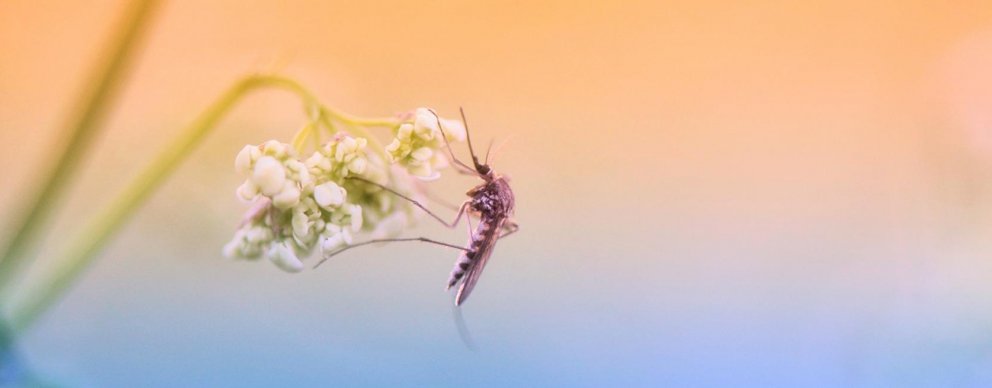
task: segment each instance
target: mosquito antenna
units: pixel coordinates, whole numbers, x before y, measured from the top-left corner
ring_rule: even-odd
[[[493,160],[513,138],[512,136],[504,140],[497,146],[495,148],[493,152]],[[489,158],[487,153],[487,165],[489,162]]]
[[[424,242],[469,252],[470,249],[455,245],[423,237],[417,237],[413,238],[396,238],[374,239],[351,245],[349,245],[324,255],[324,256],[313,268],[315,269],[332,257],[351,249],[376,243],[395,242]]]
[[[485,164],[489,166],[490,160],[490,154],[493,148],[494,143],[495,139],[491,139],[487,148],[487,150],[485,160]]]
[[[470,136],[470,132],[468,126],[466,116],[462,107],[459,107],[461,117],[466,133],[466,139],[470,152],[472,158],[477,171],[481,174],[485,174],[489,172],[489,169],[487,165],[480,165],[480,164],[476,155],[473,148]]]

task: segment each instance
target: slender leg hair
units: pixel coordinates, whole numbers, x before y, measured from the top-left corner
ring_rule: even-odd
[[[351,249],[371,244],[389,242],[424,242],[456,249],[468,252],[470,249],[455,245],[423,237],[416,237],[414,238],[396,238],[376,239],[346,246],[325,255],[313,268],[315,269],[332,257]]]
[[[487,166],[490,162],[490,154],[492,150],[495,140],[496,139],[491,139],[487,148],[485,159],[485,163]]]

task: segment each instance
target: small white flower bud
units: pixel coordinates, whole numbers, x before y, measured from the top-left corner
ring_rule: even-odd
[[[391,154],[395,153],[400,148],[401,144],[399,139],[397,138],[398,139],[394,139],[385,147],[385,151],[392,156]]]
[[[301,176],[302,181],[302,175],[308,173],[306,165],[302,162],[298,160],[293,159],[285,161],[285,168],[291,173],[295,176]]]
[[[250,243],[254,244],[267,242],[273,238],[273,234],[271,229],[260,226],[256,226],[258,227],[253,227],[247,230],[245,234],[245,240]]]
[[[233,259],[238,258],[239,254],[239,248],[242,242],[240,238],[236,235],[234,239],[224,245],[222,250],[223,256],[229,259]]]
[[[287,209],[297,205],[300,201],[300,191],[294,183],[290,181],[286,181],[286,183],[281,191],[272,197],[272,203],[276,208],[283,209]]]
[[[445,134],[449,140],[460,141],[464,141],[466,138],[466,130],[462,122],[458,120],[448,119],[441,119],[441,124]]]
[[[430,148],[426,147],[421,147],[411,153],[411,157],[419,161],[425,161],[430,160],[434,153]]]
[[[333,224],[328,224],[320,240],[321,250],[325,252],[332,250],[344,244],[344,238],[343,231],[340,226]]]
[[[291,221],[294,236],[298,237],[302,239],[310,234],[311,226],[313,226],[309,216],[306,214],[302,207],[296,207],[294,209]]]
[[[345,155],[350,154],[356,151],[358,146],[358,142],[354,138],[349,136],[341,139],[338,143],[336,149],[335,159],[339,161],[344,161]]]
[[[235,160],[235,169],[237,173],[243,176],[249,174],[253,160],[257,159],[260,152],[256,146],[246,145],[238,154]]]
[[[439,130],[438,125],[438,117],[427,108],[418,108],[415,114],[414,127],[414,131],[417,135],[426,139],[433,139],[435,133]]]
[[[292,249],[285,243],[274,243],[269,249],[266,255],[277,267],[291,273],[300,272],[303,268],[303,264]]]
[[[367,159],[360,157],[356,157],[349,163],[348,168],[352,172],[356,174],[361,174],[365,171],[367,164]]]
[[[314,188],[314,198],[318,205],[324,208],[336,207],[341,205],[345,201],[346,191],[334,182],[326,182],[326,183],[319,185]]]
[[[274,158],[270,156],[263,156],[256,162],[252,177],[253,184],[257,185],[262,194],[269,196],[275,195],[283,188],[286,178],[286,174],[282,164]]]
[[[403,123],[398,129],[397,134],[397,138],[401,141],[410,139],[412,135],[414,129],[414,125],[407,123]]]
[[[288,149],[286,145],[282,143],[275,140],[268,140],[263,146],[262,152],[266,155],[272,156],[276,158],[281,159],[288,155]]]
[[[350,218],[351,224],[351,230],[355,231],[359,231],[361,229],[363,222],[363,218],[362,207],[359,205],[348,205],[348,213]]]
[[[237,196],[242,200],[246,202],[251,202],[257,197],[258,193],[258,187],[249,180],[247,180],[240,185],[236,191]]]

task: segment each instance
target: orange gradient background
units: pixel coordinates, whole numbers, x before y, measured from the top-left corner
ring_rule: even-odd
[[[66,240],[232,82],[249,73],[278,73],[300,80],[329,105],[361,116],[380,116],[428,105],[451,117],[463,105],[477,143],[509,140],[494,165],[513,179],[522,231],[501,243],[464,313],[479,349],[470,351],[460,342],[442,286],[456,254],[428,246],[392,246],[356,251],[316,271],[288,276],[267,263],[230,262],[219,255],[245,207],[234,198],[233,156],[244,145],[274,138],[286,141],[306,120],[293,96],[280,92],[255,93],[233,111],[134,218],[64,300],[19,344],[33,368],[70,384],[121,385],[411,384],[550,385],[980,385],[992,383],[992,89],[992,6],[987,2],[620,2],[304,2],[172,1],[161,6],[104,129],[46,239],[34,276],[47,268]],[[13,1],[0,2],[0,161],[3,167],[0,210],[6,235],[59,144],[58,131],[124,9],[122,1]],[[453,174],[432,185],[435,192],[455,202],[473,182]],[[409,233],[461,242],[465,234],[424,222]]]

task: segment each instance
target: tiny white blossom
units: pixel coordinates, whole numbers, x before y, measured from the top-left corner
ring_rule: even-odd
[[[410,156],[414,159],[422,162],[430,160],[434,153],[429,147],[421,147],[412,152]]]
[[[354,157],[348,164],[348,169],[356,174],[363,174],[369,161],[365,158]]]
[[[341,182],[344,178],[365,173],[368,164],[367,139],[363,138],[357,138],[347,135],[338,135],[335,139],[327,143],[305,161],[314,180],[322,182],[327,181]]]
[[[287,181],[282,189],[272,197],[272,205],[281,209],[287,209],[296,206],[300,201],[301,191],[294,182]]]
[[[346,207],[350,220],[350,226],[353,231],[357,231],[361,230],[363,223],[363,216],[362,207],[354,204],[350,204],[346,206]]]
[[[462,141],[465,137],[465,130],[463,125],[454,120],[440,119],[430,110],[426,108],[418,108],[413,115],[412,122],[403,123],[397,128],[395,137],[385,148],[392,161],[406,168],[410,174],[422,180],[433,180],[440,177],[439,169],[447,167],[448,163],[442,148],[446,146],[446,141]]]
[[[247,175],[250,170],[253,163],[260,156],[261,152],[256,146],[246,145],[238,154],[235,160],[235,169],[238,174],[243,175]]]
[[[256,162],[251,179],[253,183],[257,186],[262,194],[269,196],[277,194],[284,186],[286,178],[286,172],[282,164],[272,156],[263,156]]]
[[[303,160],[295,147],[275,140],[243,147],[234,159],[234,170],[245,179],[236,190],[237,198],[254,203],[230,242],[222,248],[226,257],[253,259],[265,257],[287,272],[297,272],[303,269],[303,260],[319,248],[324,253],[352,244],[355,234],[366,232],[377,238],[397,235],[418,215],[408,201],[397,200],[394,194],[378,185],[383,185],[411,198],[420,198],[412,176],[424,180],[436,179],[448,163],[444,140],[459,141],[465,138],[465,129],[458,121],[437,118],[429,109],[421,108],[404,117],[384,155],[368,150],[368,139],[340,132]]]
[[[288,272],[298,272],[303,269],[303,265],[292,248],[285,243],[278,243],[274,245],[273,243],[265,255],[278,267]]]
[[[262,225],[254,224],[250,224],[243,227],[237,231],[231,241],[224,246],[223,251],[224,255],[229,258],[245,258],[250,259],[257,258],[263,253],[264,249],[273,239],[273,234],[271,230]]]
[[[334,182],[327,182],[314,187],[314,198],[317,204],[326,209],[337,207],[344,203],[346,193],[345,189],[341,187]]]
[[[272,156],[276,158],[281,159],[285,158],[289,153],[292,148],[288,145],[275,140],[271,140],[263,144],[262,150],[262,154]]]
[[[246,202],[252,201],[258,196],[259,192],[258,188],[251,180],[247,180],[240,185],[236,191],[237,197]]]
[[[321,243],[321,248],[323,252],[328,252],[341,246],[349,244],[353,241],[350,232],[340,226],[332,224],[328,224],[322,236]]]
[[[441,118],[441,126],[447,136],[450,140],[454,140],[460,142],[465,141],[467,132],[465,127],[461,121],[457,120]]]

